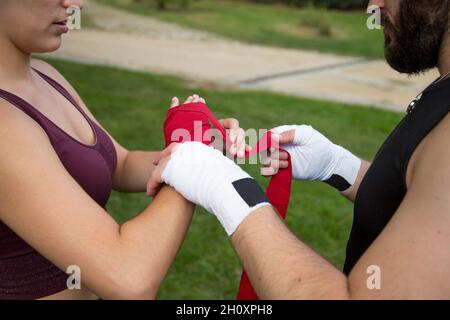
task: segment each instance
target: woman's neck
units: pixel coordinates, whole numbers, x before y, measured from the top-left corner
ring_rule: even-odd
[[[19,82],[31,80],[32,79],[32,75],[30,67],[31,63],[31,55],[23,52],[18,48],[9,40],[5,39],[0,36],[0,81],[15,81]]]

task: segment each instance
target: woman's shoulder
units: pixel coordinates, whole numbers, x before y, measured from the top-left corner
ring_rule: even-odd
[[[6,135],[12,137],[13,130],[16,134],[26,128],[30,130],[30,127],[39,127],[36,122],[29,117],[23,116],[23,111],[16,107],[15,107],[14,103],[9,100],[5,99],[0,99],[0,134],[3,130],[7,130],[10,132],[2,132],[8,134]],[[52,67],[43,61],[32,59],[32,66],[39,70],[45,70],[45,72],[49,72]]]
[[[0,145],[3,139],[14,140],[15,137],[22,136],[33,137],[37,133],[43,133],[45,136],[45,131],[31,118],[27,116],[24,116],[23,111],[11,104],[10,102],[0,98]]]
[[[23,141],[32,141],[33,144],[43,145],[49,143],[48,137],[44,129],[35,121],[31,117],[24,115],[24,112],[18,108],[10,101],[4,99],[0,99],[0,145],[3,147],[10,143],[23,145]],[[37,59],[31,59],[31,66],[55,80],[65,87],[71,94],[73,89],[67,81],[55,68],[45,61]],[[3,158],[6,156],[3,153]]]
[[[46,136],[45,132],[40,125],[29,116],[25,116],[23,111],[16,107],[11,101],[4,99],[0,99],[0,145],[4,146],[7,141],[11,142],[25,138],[30,139],[37,138],[36,141],[42,136]],[[44,65],[44,61],[40,61],[35,65],[40,67]],[[33,62],[33,67],[35,66]]]
[[[29,117],[24,115],[22,111],[4,100],[0,99],[0,144],[1,148],[0,167],[0,172],[4,172],[5,168],[8,169],[11,163],[18,161],[27,161],[26,158],[30,159],[33,149],[37,148],[42,150],[46,150],[50,144],[50,142],[46,133],[43,128]]]

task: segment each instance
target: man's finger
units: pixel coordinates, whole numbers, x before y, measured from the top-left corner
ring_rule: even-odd
[[[271,151],[270,154],[270,158],[274,161],[279,161],[280,159],[280,152],[277,150],[273,150],[275,151]]]
[[[262,156],[260,161],[263,166],[270,166],[271,162],[271,158],[270,157]]]
[[[231,155],[235,156],[237,153],[237,148],[236,144],[232,144],[230,147],[229,152],[230,150]]]
[[[243,129],[239,128],[237,131],[237,143],[236,141],[238,153],[238,157],[242,157],[241,158],[245,156],[245,149],[246,145],[245,140],[245,132]]]
[[[289,158],[289,154],[287,152],[283,151],[280,150],[278,156],[279,156],[279,160],[288,160]]]
[[[268,177],[273,176],[276,172],[274,168],[272,167],[262,167],[260,171],[262,176]]]
[[[289,164],[289,161],[284,160],[280,160],[279,163],[279,168],[282,169],[288,168]]]

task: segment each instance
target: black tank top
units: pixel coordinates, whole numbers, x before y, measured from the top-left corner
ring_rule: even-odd
[[[356,197],[354,209],[354,219],[352,229],[347,247],[347,255],[344,267],[344,273],[348,275],[363,254],[381,233],[399,207],[407,192],[406,181],[406,174],[410,158],[420,143],[447,114],[450,109],[450,78],[432,85],[426,89],[411,111],[407,114],[383,144],[374,159],[361,184]]]

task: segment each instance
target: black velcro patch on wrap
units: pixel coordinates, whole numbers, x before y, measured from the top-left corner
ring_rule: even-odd
[[[339,191],[342,192],[350,188],[351,186],[349,182],[347,181],[342,177],[338,175],[332,175],[332,177],[324,182],[335,188]]]
[[[269,202],[268,198],[262,189],[254,179],[250,178],[246,178],[244,179],[238,180],[232,183],[235,189],[239,194],[244,201],[250,206],[248,207],[253,207],[261,203]]]

